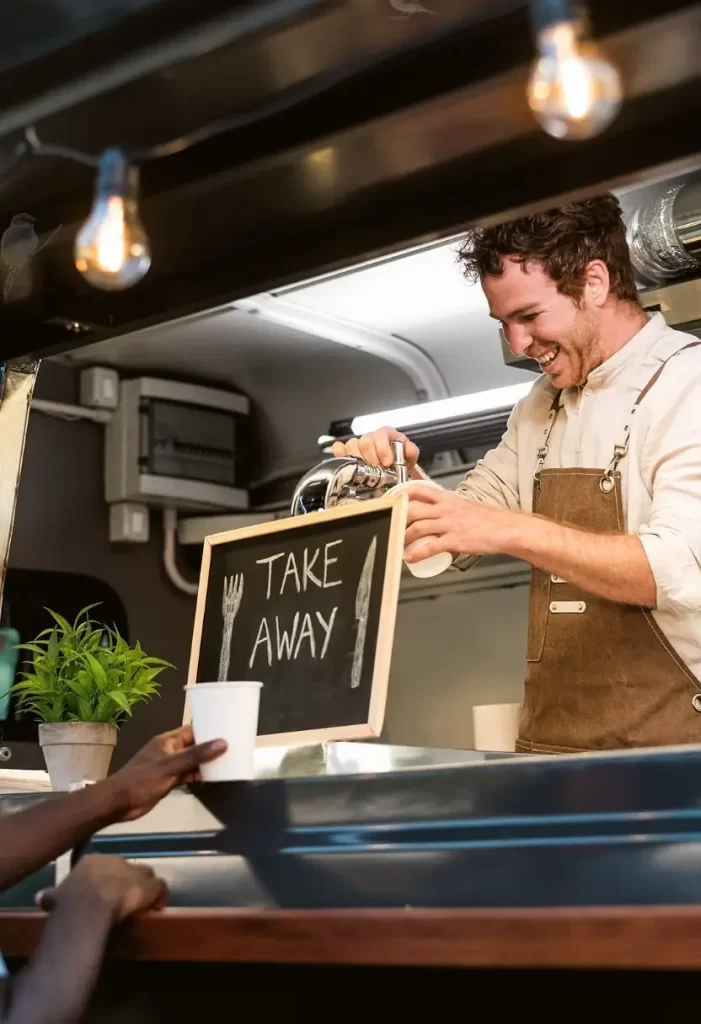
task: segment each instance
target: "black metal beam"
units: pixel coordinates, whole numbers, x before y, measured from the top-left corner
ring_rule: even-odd
[[[689,126],[701,122],[701,11],[697,3],[593,3],[596,27],[617,32],[610,43],[628,78],[631,95],[615,125],[602,137],[574,145],[553,141],[537,129],[525,103],[524,87],[531,45],[524,10],[505,3],[488,19],[482,4],[469,25],[452,17],[449,31],[434,26],[400,46],[373,45],[379,59],[344,84],[309,92],[300,108],[202,144],[183,154],[143,168],[143,216],[153,244],[153,268],[142,284],[123,294],[103,294],[85,285],[71,264],[72,233],[90,205],[91,177],[83,168],[66,168],[65,185],[54,162],[47,161],[30,194],[20,181],[0,193],[0,210],[8,218],[21,197],[44,231],[66,224],[60,238],[39,256],[32,299],[0,312],[0,356],[57,350],[227,303],[241,297],[457,231],[471,222],[508,216],[515,211],[617,182],[644,177],[662,166],[690,161],[701,148]],[[101,106],[87,104],[73,112],[68,122],[78,136],[97,122]],[[90,332],[78,337],[56,322],[90,324]],[[316,23],[297,24],[298,40]],[[144,115],[153,120],[157,106],[150,105]],[[27,169],[37,175],[40,162],[36,159]]]

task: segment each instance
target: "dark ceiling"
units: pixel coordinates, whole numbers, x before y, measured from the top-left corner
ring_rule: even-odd
[[[14,12],[0,15],[0,65],[6,102],[0,118],[0,230],[19,212],[32,213],[41,239],[62,227],[33,261],[28,298],[0,308],[0,357],[53,351],[184,315],[461,229],[474,220],[507,216],[515,210],[694,162],[701,147],[690,127],[701,122],[701,4],[661,0],[591,0],[592,24],[624,71],[629,98],[617,122],[603,136],[585,143],[555,142],[537,129],[526,106],[524,84],[533,49],[525,4],[506,0],[427,0],[432,14],[397,15],[389,0],[272,0],[254,5],[210,0],[113,0],[98,10],[87,0],[25,0]],[[217,121],[238,118],[240,122],[176,155],[142,164],[142,216],[151,239],[154,265],[142,283],[122,294],[101,293],[86,285],[72,266],[72,237],[89,210],[93,185],[91,169],[51,157],[28,157],[13,168],[13,155],[24,126],[35,125],[42,140],[97,152],[112,144],[139,149],[179,137]],[[67,327],[75,321],[89,328],[76,336]]]

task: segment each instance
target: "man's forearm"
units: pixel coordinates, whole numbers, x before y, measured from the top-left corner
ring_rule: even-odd
[[[35,871],[64,852],[85,841],[95,832],[118,819],[122,809],[119,804],[119,794],[109,780],[73,793],[52,797],[31,808],[0,819],[0,891],[6,888]]]
[[[514,513],[513,526],[503,548],[503,553],[526,561],[540,569],[560,577],[590,593],[615,602],[632,604],[652,608],[656,606],[657,597],[655,580],[641,541],[636,535],[591,533],[559,524],[547,519],[522,513]]]
[[[10,988],[9,1006],[3,1019],[7,1024],[73,1024],[81,1019],[97,981],[106,943],[112,924],[112,913],[109,907],[98,900],[85,898],[60,904],[48,921],[40,944],[29,965],[16,976]]]

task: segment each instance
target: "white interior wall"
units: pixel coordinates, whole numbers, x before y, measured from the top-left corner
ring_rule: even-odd
[[[446,748],[472,748],[472,706],[478,704],[522,702],[526,648],[528,587],[522,585],[470,593],[449,593],[436,599],[410,601],[399,605],[385,726],[385,739],[391,743]]]

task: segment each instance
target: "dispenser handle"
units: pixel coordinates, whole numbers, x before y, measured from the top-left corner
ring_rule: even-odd
[[[409,478],[408,468],[405,455],[404,442],[400,440],[392,440],[390,443],[394,458],[394,467],[396,474],[398,484],[402,484],[407,482]]]

